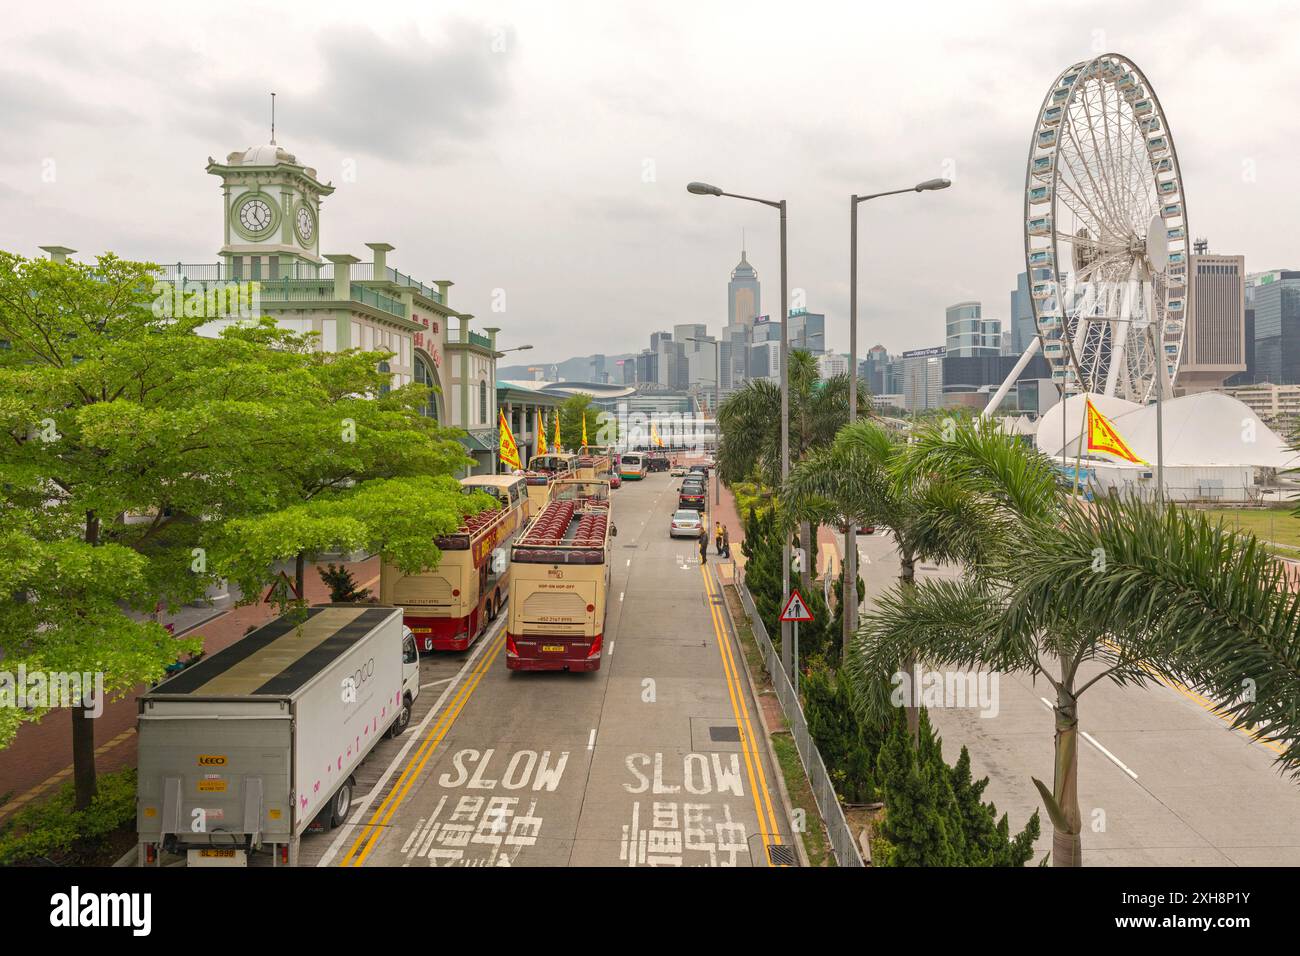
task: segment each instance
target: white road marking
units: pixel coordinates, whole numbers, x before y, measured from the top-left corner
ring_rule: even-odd
[[[624,599],[624,594],[626,593],[621,591],[619,596],[619,600],[621,603]]]
[[[404,760],[411,749],[423,736],[429,725],[440,711],[449,696],[472,667],[482,652],[489,646],[506,623],[506,618],[501,618],[492,629],[478,640],[474,650],[412,734],[409,728],[404,734],[407,738],[406,742],[394,757],[350,820],[341,828],[317,866],[327,867],[349,839],[371,805],[383,790],[391,777]]]
[[[630,566],[630,557],[626,562],[626,566]]]
[[[596,729],[592,728],[590,732],[589,741],[587,748],[589,750],[594,749],[594,745],[596,737]]]
[[[424,690],[428,688],[434,687],[455,679],[455,676],[420,685],[420,689]]]
[[[612,640],[608,649],[608,658],[612,658],[614,651],[614,643]]]
[[[1138,775],[1111,752],[1088,733],[1080,729],[1079,733],[1083,737],[1101,752],[1105,756],[1134,780],[1138,780]],[[1050,710],[1054,709],[1053,705],[1048,699],[1040,697],[1040,701]]]

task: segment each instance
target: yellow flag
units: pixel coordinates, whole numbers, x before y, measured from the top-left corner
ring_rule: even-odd
[[[560,429],[560,413],[558,408],[553,412],[554,428],[553,436],[554,434],[553,447],[555,452],[562,452],[562,445]]]
[[[1099,451],[1116,456],[1137,464],[1147,465],[1149,463],[1135,455],[1118,434],[1112,423],[1095,408],[1086,396],[1087,449],[1091,451]]]
[[[585,411],[584,409],[582,420],[582,444],[585,449],[588,444],[588,440],[585,416]]]
[[[543,455],[547,454],[548,450],[545,431],[545,424],[543,415],[539,408],[537,415],[537,425],[538,454]]]
[[[517,446],[505,417],[503,410],[499,410],[499,454],[501,462],[513,469],[518,469],[522,468]]]
[[[657,428],[653,420],[651,422],[650,436],[652,444],[658,447],[664,447],[664,442],[658,433]]]

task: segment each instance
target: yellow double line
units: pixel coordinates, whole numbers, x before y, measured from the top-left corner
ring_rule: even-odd
[[[477,686],[499,655],[505,641],[504,629],[487,649],[466,680],[431,727],[420,746],[411,757],[386,798],[374,812],[339,865],[359,867],[363,864],[408,793],[413,783],[421,774],[429,758],[445,736]]]
[[[768,866],[773,866],[768,847],[782,843],[760,755],[756,747],[759,738],[754,733],[736,662],[722,620],[719,603],[723,598],[721,590],[712,579],[705,566],[701,564],[701,572],[709,602],[713,625],[723,664],[730,700],[740,733],[742,753],[745,763]]]

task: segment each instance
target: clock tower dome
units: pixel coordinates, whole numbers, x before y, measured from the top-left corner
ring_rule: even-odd
[[[295,156],[276,144],[273,138],[270,144],[229,153],[223,164],[209,157],[207,172],[222,179],[224,218],[224,241],[219,254],[234,275],[273,278],[289,275],[291,263],[304,262],[319,266],[319,215],[321,199],[334,191],[333,185],[320,183],[315,169],[299,164]]]

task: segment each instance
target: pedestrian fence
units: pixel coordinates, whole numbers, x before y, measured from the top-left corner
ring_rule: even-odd
[[[821,755],[809,731],[799,699],[784,670],[778,653],[769,637],[743,579],[737,578],[736,587],[756,641],[761,652],[783,713],[788,722],[800,759],[809,781],[819,813],[825,824],[837,863],[841,867],[863,867],[864,863],[858,849],[857,841],[848,824]]]

